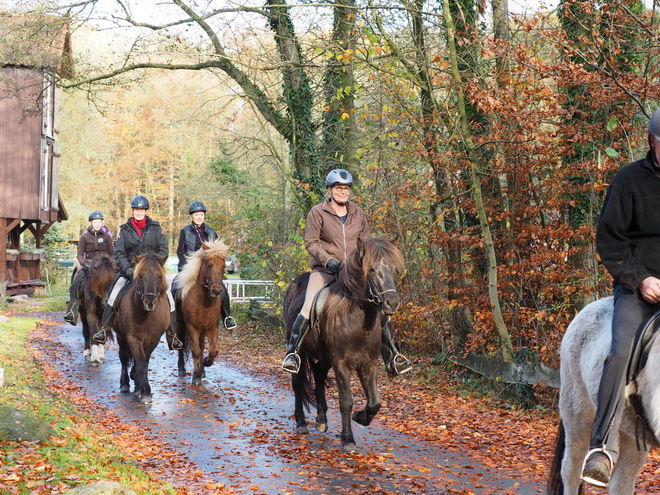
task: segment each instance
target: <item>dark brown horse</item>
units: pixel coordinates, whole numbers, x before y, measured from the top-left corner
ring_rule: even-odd
[[[350,382],[352,371],[357,373],[366,396],[366,406],[352,415],[353,420],[364,426],[368,426],[381,407],[377,384],[378,363],[380,356],[382,327],[387,317],[397,311],[399,303],[395,282],[404,265],[403,256],[392,240],[384,235],[365,240],[346,260],[336,282],[323,289],[311,314],[311,330],[307,335],[300,352],[301,364],[300,371],[292,376],[292,385],[295,396],[295,407],[296,431],[301,434],[309,433],[304,409],[314,404],[317,410],[316,429],[320,432],[327,431],[327,405],[325,393],[326,381],[330,367],[334,369],[338,389],[342,422],[341,443],[343,452],[353,452],[356,448],[351,422],[351,415],[353,404]],[[309,272],[297,277],[288,288],[285,298],[285,316],[289,337],[294,322],[303,305]],[[325,299],[321,308],[318,301]]]
[[[176,294],[177,314],[177,335],[184,344],[184,349],[179,351],[178,372],[180,377],[186,376],[185,359],[192,353],[194,367],[192,378],[192,385],[201,385],[201,379],[205,377],[205,368],[212,365],[219,352],[218,339],[218,331],[222,306],[222,296],[225,289],[223,282],[225,266],[225,260],[228,256],[230,248],[220,240],[202,243],[202,248],[195,252],[173,282],[173,290]],[[203,359],[206,339],[209,344],[209,351],[207,356]],[[177,296],[180,289],[181,295]]]
[[[130,393],[129,369],[131,365],[130,378],[134,380],[136,394],[143,404],[151,403],[152,397],[148,376],[148,368],[150,357],[170,323],[170,310],[167,294],[168,286],[164,265],[167,258],[151,253],[136,256],[137,264],[134,273],[133,282],[124,295],[117,311],[114,327],[119,347],[119,356],[121,364],[120,391],[124,393]]]
[[[106,253],[94,258],[89,267],[89,275],[81,287],[80,312],[84,342],[84,357],[92,363],[104,363],[104,345],[99,345],[90,338],[98,332],[102,316],[107,300],[109,291],[116,277],[117,268],[114,262]]]

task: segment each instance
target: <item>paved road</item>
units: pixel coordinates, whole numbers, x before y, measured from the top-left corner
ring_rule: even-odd
[[[338,453],[340,420],[336,405],[331,403],[328,434],[319,434],[313,430],[309,437],[290,440],[294,426],[292,393],[280,385],[219,360],[209,369],[203,387],[191,387],[190,377],[178,378],[176,371],[176,354],[167,350],[164,340],[155,351],[150,367],[150,379],[154,400],[151,406],[143,406],[130,394],[119,394],[119,363],[116,346],[110,345],[106,352],[106,362],[99,366],[88,363],[82,356],[83,343],[80,324],[76,327],[65,324],[53,328],[68,351],[69,359],[56,364],[69,380],[79,385],[103,405],[115,411],[123,421],[141,423],[155,436],[165,441],[215,479],[242,493],[271,494],[294,493],[342,494],[347,493],[484,494],[507,494],[530,495],[544,492],[538,484],[517,481],[517,473],[495,471],[482,467],[466,456],[445,451],[438,445],[420,441],[390,429],[376,420],[368,429],[355,424],[355,436],[362,453],[373,457],[372,470],[357,471],[349,456]],[[319,449],[337,451],[337,461],[331,465],[319,464],[312,454]],[[302,444],[310,453],[310,463],[300,464],[287,455],[287,449],[300,449]],[[420,472],[419,466],[426,466],[429,472]]]

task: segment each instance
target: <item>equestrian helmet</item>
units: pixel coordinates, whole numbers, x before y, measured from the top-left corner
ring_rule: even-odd
[[[327,176],[325,182],[326,187],[330,188],[336,185],[346,185],[352,188],[353,184],[353,179],[351,174],[347,171],[343,169],[332,169]]]
[[[207,210],[206,207],[203,202],[199,201],[194,201],[190,204],[189,209],[189,214],[192,214],[196,212],[205,212],[205,214]]]
[[[656,139],[660,140],[660,109],[655,110],[650,119],[648,129],[649,134],[653,135]]]
[[[139,195],[135,197],[134,197],[131,203],[131,208],[135,208],[148,210],[149,208],[149,203],[148,199],[144,196],[143,195]]]
[[[90,221],[98,219],[103,220],[104,218],[103,214],[99,211],[92,211],[94,212],[90,213],[88,220]]]

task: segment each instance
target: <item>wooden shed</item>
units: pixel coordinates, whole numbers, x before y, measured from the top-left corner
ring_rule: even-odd
[[[60,153],[58,141],[59,127],[58,111],[60,91],[56,84],[57,78],[71,78],[73,69],[69,22],[63,17],[27,15],[0,15],[0,234],[6,241],[5,249],[0,249],[0,267],[5,266],[6,270],[0,270],[0,291],[3,295],[32,292],[45,284],[40,278],[40,265],[45,256],[39,252],[21,253],[21,233],[29,232],[34,236],[36,248],[40,248],[43,235],[56,222],[66,220],[68,216],[59,195],[59,177]]]

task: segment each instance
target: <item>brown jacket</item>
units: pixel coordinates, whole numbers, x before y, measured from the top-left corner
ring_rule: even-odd
[[[112,243],[112,237],[108,233],[103,231],[95,232],[89,227],[82,235],[79,241],[77,259],[80,264],[88,263],[97,255],[107,253],[111,258],[114,254],[114,247]]]
[[[331,199],[327,200],[313,207],[308,214],[305,235],[305,248],[313,256],[312,269],[325,267],[331,257],[343,262],[351,252],[357,248],[357,238],[364,240],[371,236],[371,230],[366,215],[362,209],[350,201],[346,204],[348,213],[345,224],[334,211],[330,203]]]

